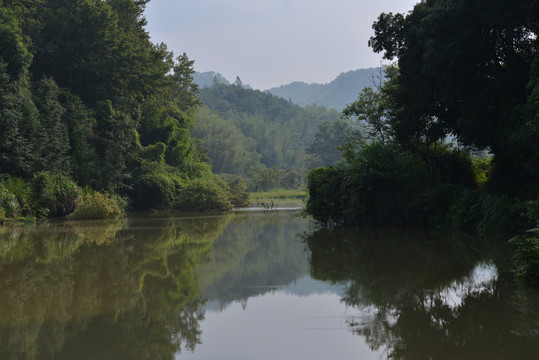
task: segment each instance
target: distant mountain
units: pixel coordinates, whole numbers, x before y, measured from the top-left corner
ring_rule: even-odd
[[[194,81],[198,84],[200,89],[207,87],[211,87],[215,85],[215,81],[220,84],[226,85],[230,85],[232,83],[219,73],[212,71],[206,72],[196,72],[193,76]],[[238,76],[233,84],[239,83],[242,88],[249,89],[253,89],[250,85],[242,83]]]
[[[304,82],[295,82],[268,90],[272,94],[283,98],[289,100],[298,105],[303,106],[315,104],[340,111],[347,105],[355,101],[361,90],[367,86],[372,86],[373,79],[380,76],[381,68],[369,68],[367,69],[361,69],[340,74],[336,79],[329,83],[325,84],[308,84]]]
[[[216,79],[219,83],[227,85],[231,84],[230,83],[230,81],[220,74],[213,71],[209,71],[207,72],[196,72],[193,76],[194,81],[199,85],[199,88],[210,87],[214,85],[214,79]]]

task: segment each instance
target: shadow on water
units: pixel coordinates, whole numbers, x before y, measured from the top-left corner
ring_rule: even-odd
[[[388,228],[384,229],[368,228],[349,229],[319,230],[303,236],[311,252],[311,274],[314,279],[346,284],[346,293],[342,301],[357,312],[357,316],[347,322],[350,330],[365,338],[372,350],[384,349],[389,359],[539,359],[539,295],[519,290],[508,268],[510,250],[505,242],[494,239],[483,240],[461,235],[449,237],[434,237],[419,229]]]

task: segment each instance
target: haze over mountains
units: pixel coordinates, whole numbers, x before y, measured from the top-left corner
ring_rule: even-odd
[[[315,104],[340,111],[348,104],[356,100],[357,96],[364,87],[373,85],[373,81],[379,77],[381,72],[381,68],[368,68],[355,70],[342,73],[332,81],[326,84],[298,82],[294,82],[267,90],[271,94],[281,97],[294,103],[301,106],[311,105]],[[210,72],[195,73],[194,78],[201,88],[214,85],[214,77],[219,83],[226,84],[232,83],[220,74],[210,71]],[[248,84],[243,86],[249,88]]]

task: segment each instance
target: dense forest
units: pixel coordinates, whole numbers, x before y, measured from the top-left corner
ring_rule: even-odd
[[[224,84],[216,80],[212,86],[207,86],[200,89],[200,98],[205,107],[200,108],[195,115],[196,121],[193,136],[202,141],[211,161],[213,171],[218,174],[231,174],[245,178],[251,190],[266,190],[277,187],[296,188],[303,184],[306,172],[319,164],[316,151],[309,151],[319,126],[336,122],[340,119],[340,114],[336,111],[317,106],[301,107],[267,92],[246,88],[238,77],[233,84]]]
[[[309,200],[306,210],[323,225],[378,224],[425,224],[438,229],[462,229],[485,233],[493,231],[513,232],[536,226],[539,219],[539,75],[539,4],[528,0],[459,1],[429,0],[420,2],[407,14],[382,13],[373,26],[374,33],[369,42],[374,51],[396,63],[386,68],[386,80],[363,90],[355,101],[344,109],[344,114],[365,127],[366,131],[348,139],[343,146],[343,156],[339,165],[319,168],[309,173]],[[539,285],[539,230],[535,229],[511,241],[518,246],[515,257],[518,273],[531,284]]]
[[[82,217],[100,217],[103,211],[115,215],[119,210],[117,204],[143,210],[173,206],[178,209],[193,210],[213,208],[227,208],[245,201],[242,184],[229,185],[212,173],[205,152],[191,136],[196,108],[201,105],[198,95],[198,87],[193,80],[193,61],[184,54],[176,57],[162,44],[151,43],[143,13],[147,0],[116,0],[96,1],[74,0],[2,0],[0,9],[0,218],[66,215],[77,209]],[[189,193],[203,194],[194,208]]]

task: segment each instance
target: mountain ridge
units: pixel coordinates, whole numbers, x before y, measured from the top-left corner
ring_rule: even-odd
[[[308,83],[301,81],[296,81],[266,90],[264,91],[274,95],[283,98],[303,107],[311,105],[323,106],[329,109],[343,110],[347,105],[355,101],[360,92],[364,87],[372,85],[373,80],[381,75],[382,68],[381,67],[352,70],[340,73],[334,80],[327,83]],[[214,86],[214,79],[226,85],[232,83],[219,73],[212,71],[194,73],[194,80],[201,88]]]
[[[282,97],[290,100],[294,103],[303,106],[316,104],[317,105],[335,109],[340,111],[355,100],[363,88],[372,85],[373,79],[380,76],[381,68],[372,68],[353,70],[341,73],[332,81],[325,84],[313,83],[309,84],[304,82],[299,81],[269,89],[268,91],[274,95]]]

